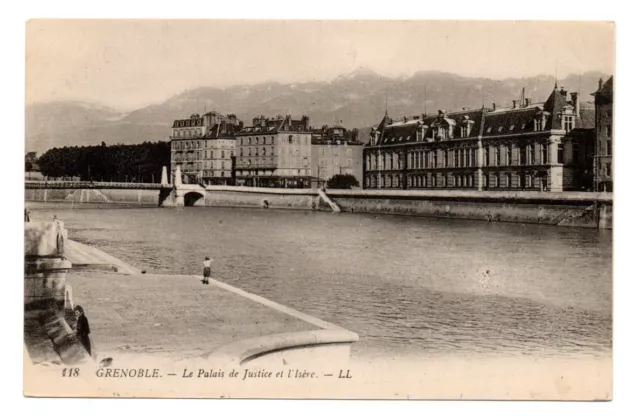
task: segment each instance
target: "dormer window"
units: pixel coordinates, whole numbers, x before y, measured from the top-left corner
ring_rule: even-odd
[[[492,127],[488,127],[486,130],[486,133],[491,133],[492,129]]]
[[[563,128],[567,133],[571,131],[574,127],[574,117],[571,115],[567,115],[563,116]]]
[[[499,126],[498,129],[498,133],[502,132],[503,128],[503,126]]]
[[[538,118],[534,120],[534,131],[541,131],[542,129],[542,119],[540,118]]]

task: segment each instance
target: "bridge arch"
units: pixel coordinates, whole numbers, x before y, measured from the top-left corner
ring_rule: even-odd
[[[184,206],[204,206],[205,198],[205,196],[203,192],[193,191],[189,191],[184,194]]]

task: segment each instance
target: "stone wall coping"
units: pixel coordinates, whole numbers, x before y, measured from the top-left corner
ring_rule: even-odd
[[[351,190],[328,189],[325,192],[330,196],[353,197],[377,197],[381,198],[388,197],[441,198],[459,198],[478,199],[476,198],[501,200],[514,199],[526,201],[527,200],[570,201],[584,201],[613,203],[613,194],[609,193],[581,192],[548,192],[526,191],[480,191],[472,190],[468,191],[456,190]]]
[[[318,194],[317,190],[309,188],[271,188],[249,187],[230,186],[218,185],[209,185],[204,188],[208,191],[223,191],[245,193],[271,194],[290,195],[306,195],[317,196]]]
[[[247,339],[227,344],[215,350],[206,356],[208,360],[220,360],[230,364],[236,364],[240,365],[266,354],[291,349],[310,347],[317,347],[325,345],[350,344],[358,341],[360,337],[355,333],[344,329],[336,330],[320,329],[322,330],[315,330],[274,334],[265,336]]]

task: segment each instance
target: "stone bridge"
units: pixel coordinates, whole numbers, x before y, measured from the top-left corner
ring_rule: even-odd
[[[168,182],[166,167],[163,167],[159,200],[159,206],[167,207],[178,206],[205,206],[206,189],[203,185],[197,184],[183,184],[180,166],[178,166],[175,173],[174,184],[170,185]]]

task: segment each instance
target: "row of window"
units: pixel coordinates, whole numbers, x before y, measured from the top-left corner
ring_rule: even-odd
[[[429,175],[409,176],[407,186],[409,188],[475,188],[475,180],[473,175],[462,175],[431,174]],[[505,188],[509,189],[528,188],[532,188],[536,187],[535,176],[532,174],[526,174],[516,175],[496,173],[492,175],[487,174],[483,175],[483,188]],[[366,187],[371,188],[395,188],[402,187],[403,183],[403,179],[401,175],[383,175],[379,180],[377,176],[367,176],[365,180]],[[546,189],[546,183],[544,179],[541,179],[540,186]]]
[[[324,149],[326,148],[322,147],[319,150],[320,156],[330,155],[329,154],[329,149]],[[333,146],[332,151],[333,156],[339,156],[339,149],[338,147],[334,147]],[[352,156],[352,150],[351,148],[347,148],[347,156]]]
[[[246,145],[258,145],[262,144],[264,145],[269,144],[274,145],[276,141],[275,140],[275,136],[270,136],[268,139],[265,135],[261,137],[239,137],[239,143],[241,146]],[[278,144],[293,144],[308,145],[310,142],[310,138],[306,136],[299,137],[298,135],[289,135],[287,138],[281,137],[278,138]]]
[[[249,170],[238,170],[237,174],[242,177],[261,176],[310,176],[310,169],[286,169],[288,170],[272,172],[274,171],[269,171],[255,170],[257,171]]]
[[[339,166],[340,164],[340,160],[338,159],[319,159],[319,165],[322,166],[326,166],[328,161],[333,160],[333,165],[335,166]],[[346,165],[350,167],[353,165],[353,161],[352,158],[348,158],[346,161]]]
[[[514,148],[500,145],[494,146],[487,146],[483,148],[483,166],[492,166],[533,165],[537,163],[545,165],[549,162],[549,150],[547,144],[540,144],[538,157],[536,157],[536,148],[534,144]],[[412,169],[422,169],[447,167],[476,167],[476,149],[470,148],[411,152],[407,157],[407,168]],[[366,160],[366,170],[398,170],[403,169],[402,159],[398,153],[377,155],[367,155]],[[558,144],[557,151],[557,163],[564,163],[564,148],[562,144]]]
[[[173,137],[178,138],[184,138],[201,137],[202,133],[202,129],[190,129],[186,130],[173,130]]]
[[[207,159],[217,159],[216,154],[218,152],[213,150],[209,151],[205,150],[204,153],[204,158]],[[234,153],[235,152],[231,151],[220,150],[220,157],[218,158],[223,159],[233,157]]]
[[[211,170],[205,170],[202,172],[202,176],[207,177],[225,177],[227,176],[227,172],[223,171]],[[229,172],[228,176],[230,177],[231,175]]]
[[[179,141],[175,141],[173,142],[172,143],[172,149],[177,150],[185,150],[200,149],[201,147],[201,142],[199,141],[189,142]]]

